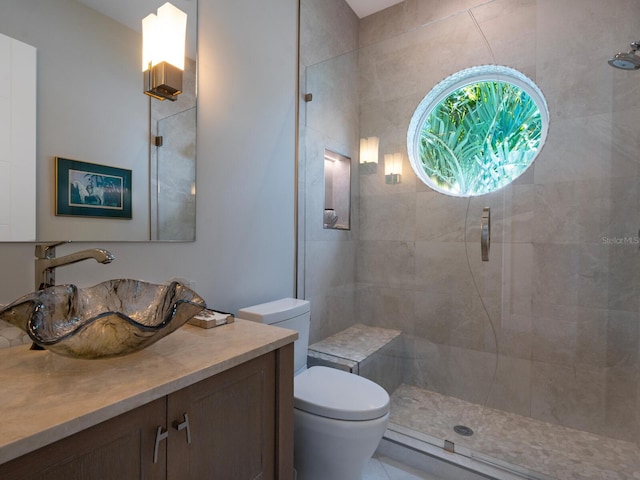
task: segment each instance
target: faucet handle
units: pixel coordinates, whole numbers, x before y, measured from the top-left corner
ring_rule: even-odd
[[[55,247],[71,242],[71,240],[66,240],[64,241],[54,242],[52,243],[36,244],[35,249],[35,254],[36,258],[44,259],[47,258],[53,258],[55,255]]]

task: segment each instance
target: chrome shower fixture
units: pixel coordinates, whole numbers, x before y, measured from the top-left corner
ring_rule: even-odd
[[[627,70],[636,70],[640,69],[640,57],[636,53],[640,48],[640,41],[630,43],[631,49],[628,53],[620,52],[608,61],[609,65],[610,65],[616,68]]]

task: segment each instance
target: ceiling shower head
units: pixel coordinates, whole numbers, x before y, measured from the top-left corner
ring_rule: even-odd
[[[640,57],[636,53],[640,47],[640,42],[632,42],[631,45],[631,50],[627,53],[622,52],[618,53],[612,58],[607,62],[612,66],[616,68],[627,70],[636,70],[640,69]]]

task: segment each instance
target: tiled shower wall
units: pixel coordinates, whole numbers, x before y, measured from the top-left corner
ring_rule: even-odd
[[[605,61],[640,36],[639,0],[522,0],[464,1],[409,0],[360,21],[359,56],[360,135],[380,137],[380,156],[402,150],[406,156],[406,132],[414,108],[437,82],[460,69],[481,64],[502,64],[518,69],[535,81],[546,96],[551,117],[548,141],[533,167],[512,185],[496,193],[467,200],[437,194],[417,180],[406,157],[400,185],[385,185],[382,164],[373,175],[360,175],[357,250],[356,322],[403,330],[406,335],[404,381],[449,395],[547,421],[630,441],[638,441],[640,281],[638,166],[640,155],[640,73],[614,70]],[[479,219],[484,206],[492,207],[492,242],[490,262],[480,262]]]

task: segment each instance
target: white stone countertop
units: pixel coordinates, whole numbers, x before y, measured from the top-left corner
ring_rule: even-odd
[[[83,360],[68,358],[46,351],[32,351],[25,345],[0,350],[0,464],[8,461],[150,402],[216,374],[293,342],[298,337],[295,331],[242,320],[208,330],[186,325],[144,350],[119,358],[96,360]]]

